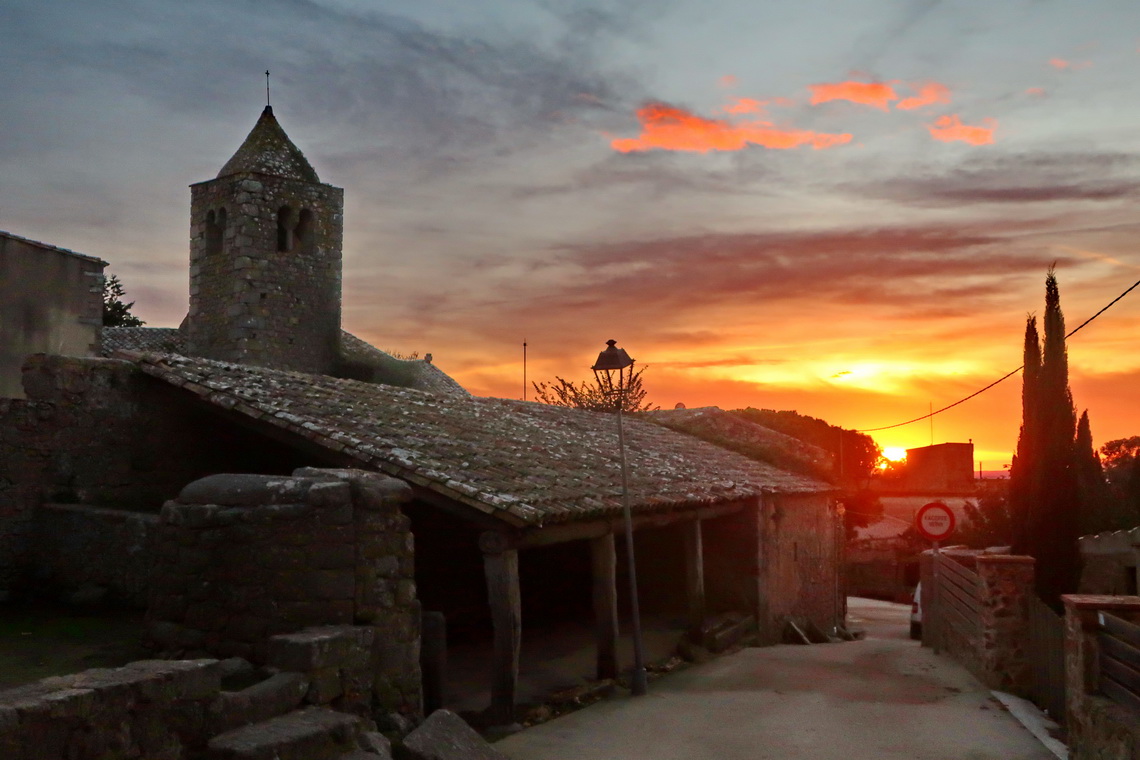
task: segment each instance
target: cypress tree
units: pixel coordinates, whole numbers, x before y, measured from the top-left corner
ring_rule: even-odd
[[[1040,436],[1037,407],[1038,387],[1041,371],[1041,350],[1036,317],[1030,314],[1026,321],[1023,355],[1022,420],[1015,454],[1010,469],[1010,489],[1009,493],[1013,550],[1021,555],[1028,552],[1029,516],[1041,497],[1036,453]]]
[[[1036,557],[1036,586],[1039,597],[1058,607],[1060,594],[1076,591],[1080,564],[1077,540],[1080,534],[1079,518],[1081,513],[1075,446],[1076,416],[1069,385],[1064,316],[1060,306],[1059,290],[1054,271],[1050,268],[1046,281],[1046,307],[1043,321],[1044,337],[1039,368],[1034,374],[1031,338],[1032,317],[1027,327],[1025,371],[1023,389],[1023,425],[1019,442],[1016,481],[1011,474],[1011,498],[1018,511],[1016,517],[1019,528],[1013,550]]]
[[[1107,483],[1101,461],[1094,447],[1087,409],[1078,420],[1074,451],[1077,483],[1081,507],[1080,520],[1080,529],[1082,534],[1095,533],[1104,530],[1115,530],[1127,526],[1115,522]]]

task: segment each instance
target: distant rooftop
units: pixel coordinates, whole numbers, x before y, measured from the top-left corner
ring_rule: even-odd
[[[109,263],[97,257],[84,254],[65,248],[26,238],[6,231],[0,230],[0,237],[4,237],[43,249],[65,254],[106,266]]]

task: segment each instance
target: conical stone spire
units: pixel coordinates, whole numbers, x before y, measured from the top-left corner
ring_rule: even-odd
[[[274,117],[272,107],[267,105],[246,139],[217,175],[218,178],[246,172],[265,174],[314,183],[320,183],[318,176],[301,151],[290,139]]]

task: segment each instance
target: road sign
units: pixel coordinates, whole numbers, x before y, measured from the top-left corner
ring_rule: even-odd
[[[917,531],[931,541],[943,541],[954,532],[956,524],[955,514],[944,504],[940,502],[932,502],[925,505],[918,510],[915,517],[915,526]]]

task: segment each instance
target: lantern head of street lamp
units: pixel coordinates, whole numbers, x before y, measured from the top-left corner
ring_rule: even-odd
[[[615,370],[619,371],[632,366],[634,361],[625,350],[616,346],[616,341],[611,339],[607,341],[607,348],[600,353],[596,362],[591,368],[595,373],[603,371],[608,373]]]

